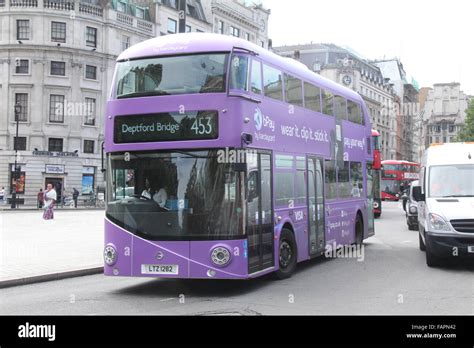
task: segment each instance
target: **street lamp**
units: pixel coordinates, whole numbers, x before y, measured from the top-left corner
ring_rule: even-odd
[[[16,125],[16,135],[14,141],[15,160],[14,163],[14,172],[13,176],[14,182],[13,190],[12,194],[11,207],[13,209],[17,208],[17,204],[16,195],[17,187],[18,173],[17,162],[18,142],[19,120],[19,116],[21,112],[22,107],[20,103],[17,102],[15,105],[14,110]]]

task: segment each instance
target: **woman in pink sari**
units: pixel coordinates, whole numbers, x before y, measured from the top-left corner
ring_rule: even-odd
[[[44,210],[43,219],[47,220],[54,219],[54,207],[57,199],[57,195],[56,192],[53,187],[52,184],[48,184],[47,187],[46,191],[44,193]]]

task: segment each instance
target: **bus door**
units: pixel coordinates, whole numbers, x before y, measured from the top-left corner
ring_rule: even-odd
[[[325,246],[324,215],[324,194],[323,189],[324,185],[323,176],[323,162],[322,158],[308,156],[307,161],[308,173],[307,171],[308,203],[309,231],[309,252],[311,256],[321,255],[324,251]]]
[[[272,166],[271,155],[267,153],[259,153],[252,155],[247,155],[247,210],[246,227],[248,247],[249,274],[274,266],[273,250],[273,241],[274,229],[273,225],[272,188]],[[254,157],[249,160],[249,156]]]

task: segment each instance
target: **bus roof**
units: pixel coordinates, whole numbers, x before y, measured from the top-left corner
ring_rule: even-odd
[[[211,33],[183,33],[161,36],[144,41],[132,46],[120,54],[116,61],[131,60],[140,58],[186,54],[190,54],[202,52],[230,52],[234,49],[239,52],[245,51],[249,51],[256,54],[265,62],[278,67],[285,72],[292,74],[306,81],[315,83],[319,86],[330,90],[336,94],[342,95],[364,104],[360,95],[354,91],[319,75],[311,71],[303,64],[294,60],[282,57],[246,40],[231,36]]]

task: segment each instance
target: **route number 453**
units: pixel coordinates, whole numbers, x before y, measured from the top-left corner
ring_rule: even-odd
[[[191,128],[195,133],[197,135],[207,135],[211,134],[213,130],[212,127],[211,118],[209,117],[202,117],[204,118],[195,119]]]

